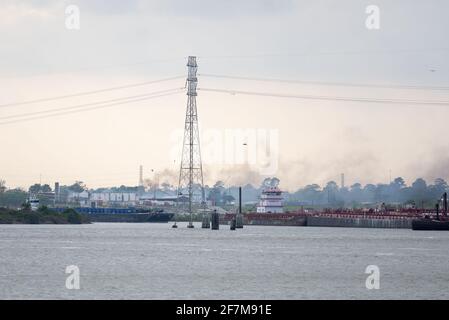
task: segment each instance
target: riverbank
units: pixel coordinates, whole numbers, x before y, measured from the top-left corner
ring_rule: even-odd
[[[4,208],[0,208],[0,224],[83,224],[90,223],[90,220],[87,216],[81,215],[73,210],[68,209],[61,213],[59,213],[45,207],[41,207],[36,211],[31,211],[30,209],[26,208],[19,210],[10,209]]]

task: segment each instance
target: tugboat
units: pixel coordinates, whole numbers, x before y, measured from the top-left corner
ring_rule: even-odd
[[[257,213],[283,213],[283,205],[282,201],[283,199],[282,192],[278,186],[280,181],[276,178],[271,179],[267,178],[264,182],[264,188],[260,197],[259,203],[256,209]]]
[[[446,191],[443,195],[443,206],[444,212],[441,218],[439,212],[440,207],[439,202],[436,204],[436,219],[431,219],[430,215],[426,215],[423,219],[416,219],[412,221],[412,230],[427,230],[442,231],[446,230],[449,231],[449,220],[447,216],[448,206],[447,194]]]
[[[30,194],[27,200],[28,204],[29,203],[31,211],[37,211],[39,207],[39,203],[40,203],[38,198],[34,194]]]

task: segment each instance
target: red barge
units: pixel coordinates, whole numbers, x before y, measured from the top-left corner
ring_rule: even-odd
[[[250,225],[291,226],[315,226],[338,227],[379,228],[404,228],[411,229],[413,225],[417,225],[416,221],[421,221],[423,217],[427,217],[426,222],[432,220],[434,216],[438,216],[437,210],[412,209],[405,209],[391,210],[383,209],[379,210],[373,209],[335,209],[313,210],[301,210],[293,212],[284,212],[282,202],[282,191],[278,188],[277,183],[274,185],[266,186],[262,193],[256,212],[246,213],[243,214],[243,225]],[[228,224],[236,217],[236,213],[226,213],[220,217],[220,222],[224,224]]]

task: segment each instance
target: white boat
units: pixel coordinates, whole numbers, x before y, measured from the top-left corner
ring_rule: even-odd
[[[256,208],[258,213],[283,213],[283,200],[282,191],[278,187],[279,180],[275,178],[266,183],[262,192],[259,203]]]
[[[32,211],[37,211],[39,207],[39,200],[35,195],[31,195],[31,193],[28,199],[28,202]]]

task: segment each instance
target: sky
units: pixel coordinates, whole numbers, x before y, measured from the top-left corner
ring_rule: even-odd
[[[421,176],[430,182],[439,176],[449,180],[448,103],[440,105],[425,103],[431,101],[449,102],[449,19],[449,3],[443,0],[417,1],[363,1],[235,0],[223,1],[209,0],[121,1],[117,0],[41,1],[1,0],[0,5],[0,176],[9,187],[25,187],[35,182],[69,184],[81,179],[90,187],[138,184],[139,165],[144,165],[144,177],[176,184],[180,164],[182,132],[187,98],[184,91],[187,55],[197,56],[199,89],[197,98],[205,183],[211,185],[221,179],[227,184],[259,183],[266,177],[278,176],[282,189],[293,190],[311,183],[323,185],[330,180],[340,182],[340,174],[345,173],[345,183],[388,183],[391,177],[402,176],[409,184]],[[47,117],[38,117],[50,110],[170,90],[175,94],[102,108]],[[167,79],[172,79],[150,84],[27,104],[22,102]],[[371,15],[365,11],[370,4],[379,7],[379,29],[367,29],[366,20]],[[70,29],[65,25],[70,15],[65,9],[74,4],[79,10],[79,29]],[[347,97],[390,102],[345,101],[315,97]],[[391,100],[420,100],[421,104],[391,103]],[[278,79],[291,81],[257,81],[243,78]],[[272,94],[276,96],[242,94],[241,91]],[[233,94],[204,89],[231,90]]]

